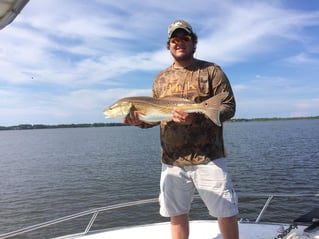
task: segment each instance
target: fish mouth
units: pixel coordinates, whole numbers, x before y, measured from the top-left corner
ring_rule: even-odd
[[[107,119],[110,118],[111,118],[111,114],[109,112],[105,111],[103,111],[103,113],[106,119],[107,117]]]

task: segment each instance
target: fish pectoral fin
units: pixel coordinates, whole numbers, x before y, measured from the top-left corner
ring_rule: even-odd
[[[145,116],[147,114],[145,112],[141,111],[136,111],[138,114],[139,115]]]

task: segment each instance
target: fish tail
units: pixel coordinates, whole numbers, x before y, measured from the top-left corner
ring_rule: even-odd
[[[216,95],[201,103],[202,106],[205,110],[205,115],[218,126],[221,126],[220,117],[220,106],[223,100],[227,97],[229,93],[227,92],[223,92],[221,93]]]

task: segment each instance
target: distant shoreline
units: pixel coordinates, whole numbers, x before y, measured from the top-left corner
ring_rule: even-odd
[[[270,121],[287,120],[296,120],[313,119],[319,119],[319,116],[310,116],[308,117],[290,117],[282,118],[278,117],[268,118],[255,118],[251,119],[239,118],[232,119],[229,121],[234,122],[238,122],[255,121]]]
[[[68,128],[78,128],[99,127],[106,127],[123,126],[127,126],[127,125],[120,123],[84,123],[80,124],[60,124],[56,125],[34,124],[23,124],[12,126],[0,126],[0,131],[3,130],[23,130],[42,129],[47,129]],[[319,116],[314,116],[310,117],[297,117],[281,118],[277,117],[271,118],[259,118],[247,119],[243,118],[233,119],[227,122],[241,122],[262,121],[268,121],[289,120],[296,120],[315,119],[319,119]]]

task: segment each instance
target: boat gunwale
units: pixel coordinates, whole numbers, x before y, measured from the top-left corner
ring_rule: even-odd
[[[151,198],[149,199],[145,199],[127,202],[96,208],[91,209],[69,215],[41,223],[19,229],[11,232],[5,233],[0,235],[0,239],[4,239],[23,234],[29,232],[44,228],[67,221],[68,221],[84,216],[88,215],[93,214],[91,218],[84,231],[79,233],[73,234],[79,236],[94,232],[90,230],[94,223],[99,213],[116,209],[124,208],[134,206],[146,204],[158,202],[158,198]],[[254,223],[259,223],[264,213],[268,207],[271,201],[275,197],[319,197],[319,193],[315,194],[303,193],[305,194],[298,194],[276,193],[237,193],[239,198],[267,198],[266,202],[264,203],[263,207]],[[198,194],[194,195],[194,199],[197,199],[201,197]],[[273,222],[267,222],[267,224],[271,224]],[[56,238],[66,238],[62,236]],[[281,224],[286,224],[285,222]],[[111,230],[115,228],[110,228]]]

